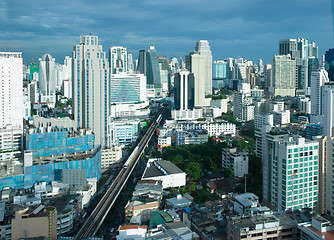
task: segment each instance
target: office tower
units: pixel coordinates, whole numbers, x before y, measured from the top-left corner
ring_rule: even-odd
[[[300,56],[300,54],[297,47],[297,40],[295,39],[284,39],[279,41],[279,55],[288,55],[288,54],[294,59]]]
[[[256,86],[256,77],[255,68],[252,66],[247,66],[246,69],[246,83],[248,83],[252,86]]]
[[[263,179],[264,201],[270,204],[280,210],[308,208],[313,208],[317,206],[318,184],[318,147],[319,143],[316,141],[311,141],[299,136],[290,136],[285,134],[281,135],[274,132],[270,132],[266,134],[266,148],[263,148],[265,157],[263,165],[266,166],[263,174],[267,177]]]
[[[21,52],[0,52],[0,68],[2,73],[0,76],[0,113],[1,111],[0,120],[0,128],[6,128],[7,125],[11,125],[19,128],[23,131],[23,89],[23,61]]]
[[[322,95],[321,90],[322,86],[327,82],[329,82],[328,74],[326,70],[322,68],[316,71],[312,72],[311,77],[311,86],[312,84],[311,91],[311,114],[316,115],[323,115]]]
[[[226,61],[217,60],[219,61],[213,61],[212,63],[212,67],[213,79],[218,80],[227,79],[227,70],[228,66]]]
[[[326,51],[325,56],[325,68],[328,72],[329,78],[331,81],[334,81],[334,49],[328,49],[330,50]]]
[[[172,71],[172,74],[179,72],[180,68],[179,62],[178,62],[177,58],[173,57],[170,62],[170,67]]]
[[[62,90],[62,94],[69,99],[73,98],[72,97],[72,58],[68,56],[66,56],[64,60],[63,71]]]
[[[29,99],[31,103],[34,104],[39,102],[38,98],[37,83],[36,81],[33,81],[28,84],[28,101]]]
[[[263,61],[262,59],[258,59],[258,71],[259,73],[263,73],[264,72],[264,68]]]
[[[322,136],[318,137],[319,145],[319,189],[318,200],[319,198],[318,211],[316,211],[320,214],[325,214],[334,215],[334,194],[333,190],[334,186],[334,174],[333,176],[334,167],[332,163],[334,162],[334,138],[332,137]]]
[[[309,57],[308,60],[308,85],[307,83],[308,88],[311,88],[312,87],[311,83],[312,85],[311,76],[312,76],[312,72],[317,71],[319,68],[319,63],[318,58],[313,57]],[[312,90],[307,91],[309,92]]]
[[[110,81],[111,88],[110,93],[110,103],[129,102],[142,102],[146,101],[146,77],[142,74],[128,74],[123,72],[118,74],[111,74]]]
[[[150,46],[150,49],[146,50],[140,50],[139,53],[138,67],[137,70],[145,75],[147,80],[147,88],[150,89],[154,89],[156,92],[156,96],[160,96],[161,94],[161,86],[160,71],[159,64],[156,52],[154,46]]]
[[[196,44],[195,51],[200,55],[204,56],[205,61],[204,64],[204,69],[205,87],[205,95],[211,95],[212,93],[212,56],[209,44],[210,43],[206,40],[199,40]]]
[[[241,121],[248,121],[254,119],[254,113],[255,107],[253,103],[253,100],[251,96],[250,84],[246,83],[242,83],[238,85],[238,91],[235,91],[233,97],[233,116],[234,116]]]
[[[321,88],[322,98],[322,114],[324,115],[323,124],[324,135],[330,137],[334,137],[333,131],[334,123],[334,83],[330,82],[326,82]]]
[[[57,80],[57,75],[56,70],[55,59],[49,54],[44,54],[41,59],[40,57],[39,60],[39,81],[40,99],[41,103],[49,105],[50,107],[54,107],[54,106],[56,102],[56,97],[55,92],[56,94]]]
[[[206,59],[204,55],[196,54],[193,53],[187,56],[186,55],[187,66],[188,70],[190,67],[190,72],[194,74],[194,102],[195,106],[204,106],[206,105],[205,96],[205,63]]]
[[[158,58],[160,73],[161,85],[162,91],[167,93],[170,90],[171,84],[170,80],[172,73],[171,69],[166,56],[158,56]]]
[[[175,74],[174,81],[174,89],[175,109],[178,110],[192,110],[194,107],[194,74],[186,70],[181,70],[180,72]]]
[[[295,87],[296,65],[296,61],[291,59],[291,55],[274,55],[272,69],[273,67],[273,78],[273,82],[271,86],[271,92],[276,96],[280,95],[281,96],[295,96]]]
[[[39,65],[37,62],[32,62],[34,63],[30,63],[29,68],[30,76],[29,80],[31,80],[29,81],[36,80],[38,81]],[[37,76],[37,78],[38,79],[35,79],[36,77]],[[37,73],[37,74],[38,75],[34,74]]]
[[[121,72],[127,72],[128,63],[127,62],[127,49],[121,46],[114,46],[109,49],[109,54],[110,70],[111,74],[115,74]]]
[[[109,69],[108,61],[106,57],[106,53],[102,50],[102,45],[98,45],[98,36],[87,35],[85,36],[80,36],[80,40],[79,45],[74,46],[72,66],[73,65],[72,79],[73,103],[73,107],[74,119],[78,127],[83,128],[90,128],[95,133],[96,139],[95,143],[106,147],[108,142],[107,135],[107,121],[109,113],[110,104]]]
[[[21,168],[14,168],[15,162],[18,160],[22,160],[21,158],[23,126],[24,106],[23,90],[23,61],[21,52],[0,52],[0,69],[2,74],[0,74],[0,149],[0,177],[16,174],[16,170]]]
[[[133,61],[133,56],[130,52],[128,55],[128,63],[127,61],[128,65],[127,68],[129,73],[133,73],[135,69]]]

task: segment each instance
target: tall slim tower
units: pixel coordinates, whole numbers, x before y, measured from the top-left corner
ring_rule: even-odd
[[[115,47],[111,47],[109,51],[110,51],[109,57],[110,65],[110,70],[112,74],[115,74],[121,72],[127,72],[128,65],[127,60],[127,49],[123,47],[119,46],[113,46]]]
[[[322,109],[324,117],[323,126],[324,131],[323,135],[327,136],[328,137],[334,137],[334,133],[333,127],[334,129],[334,83],[330,82],[327,82],[321,87],[322,91],[322,104],[323,108]]]
[[[40,99],[41,103],[44,103],[49,105],[52,106],[55,104],[56,100],[56,96],[55,96],[57,85],[57,78],[55,60],[50,54],[44,54],[41,59],[40,57],[39,60],[39,79]]]
[[[311,75],[311,87],[312,85],[311,92],[311,114],[318,115],[323,115],[322,95],[321,91],[321,87],[327,82],[329,82],[328,74],[326,70],[322,68],[317,71],[312,72]]]
[[[181,70],[180,72],[175,74],[174,83],[174,87],[175,109],[177,110],[186,110],[193,109],[194,105],[194,74],[190,73],[186,70]]]
[[[150,49],[144,50],[139,50],[138,68],[137,70],[145,75],[147,79],[147,88],[150,89],[155,89],[156,91],[156,95],[158,96],[160,95],[161,85],[160,71],[158,59],[155,48],[154,46],[150,46]]]
[[[130,52],[128,55],[127,68],[129,73],[133,73],[135,69],[134,67],[133,56]]]
[[[205,95],[209,95],[212,94],[212,54],[210,49],[209,42],[206,40],[199,40],[196,44],[195,51],[200,55],[204,56],[204,66],[205,90]]]
[[[109,78],[109,68],[108,61],[106,57],[106,53],[102,50],[102,45],[98,45],[98,36],[87,35],[83,36],[80,36],[80,44],[74,46],[73,57],[73,73],[72,77],[73,85],[72,89],[73,91],[73,112],[75,121],[80,128],[91,128],[95,134],[96,144],[100,144],[104,147],[106,147],[108,142],[107,135],[107,119],[110,111],[109,108],[110,97]]]

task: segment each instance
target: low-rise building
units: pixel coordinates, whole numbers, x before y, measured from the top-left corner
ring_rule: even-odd
[[[24,239],[36,237],[46,237],[47,240],[57,240],[57,210],[53,207],[44,207],[43,205],[39,205],[34,208],[27,208],[20,211],[15,211],[15,216],[12,220],[12,240]]]
[[[145,240],[146,238],[147,228],[146,226],[132,225],[125,225],[123,226],[119,226],[118,231],[119,234],[116,237],[117,240],[135,239],[138,240]]]
[[[112,147],[107,149],[103,149],[101,152],[101,168],[107,168],[111,166],[112,165],[119,163],[119,162],[122,158],[122,146],[112,146]]]
[[[234,196],[232,202],[233,200],[234,210],[235,212],[240,215],[246,215],[250,213],[249,210],[250,208],[257,207],[259,204],[259,197],[252,193],[242,193],[244,194],[239,194]]]
[[[299,232],[297,227],[298,221],[292,219],[285,213],[279,213],[271,215],[256,216],[248,218],[234,217],[228,221],[227,234],[227,240],[237,240],[246,239],[244,240],[253,239],[286,239],[290,240],[299,239]]]
[[[184,172],[171,162],[169,161],[165,161],[161,159],[149,159],[147,165],[147,166],[142,177],[142,180],[158,180],[162,181],[162,184],[163,188],[178,187],[185,186],[186,184],[186,173]]]
[[[324,217],[317,215],[319,216],[312,217],[312,221],[298,224],[298,228],[300,231],[300,239],[303,240],[315,240],[334,239],[334,230],[333,219],[331,216],[331,220],[327,219],[325,215]],[[327,216],[327,218],[329,218],[329,216]]]
[[[236,148],[223,148],[222,151],[222,165],[223,169],[231,168],[233,170],[235,178],[236,177],[242,177],[247,174],[248,174],[248,153]]]

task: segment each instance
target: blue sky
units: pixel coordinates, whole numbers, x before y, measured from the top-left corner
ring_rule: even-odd
[[[137,56],[140,49],[147,49],[151,45],[155,46],[159,55],[171,57],[182,57],[194,49],[197,40],[204,39],[209,40],[214,60],[223,59],[229,57],[241,57],[255,61],[261,57],[266,64],[270,62],[274,54],[278,54],[278,43],[279,39],[305,37],[318,43],[320,55],[333,46],[333,36],[331,0],[281,0],[277,1],[263,0],[152,0],[65,0],[0,0],[0,51],[22,51],[27,64],[33,57],[36,61],[43,54],[48,53],[55,57],[57,62],[62,62],[65,55],[72,55],[73,46],[79,42],[79,36],[91,33],[98,36],[104,50],[108,52],[108,48],[112,46],[126,46],[130,52]]]

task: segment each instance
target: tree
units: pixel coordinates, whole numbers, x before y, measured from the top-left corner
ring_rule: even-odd
[[[226,168],[225,170],[224,168],[223,175],[226,177],[233,177],[234,175],[234,171],[230,168]]]
[[[195,162],[191,162],[186,168],[186,173],[192,178],[196,180],[200,178],[201,174],[201,165],[199,163]]]

